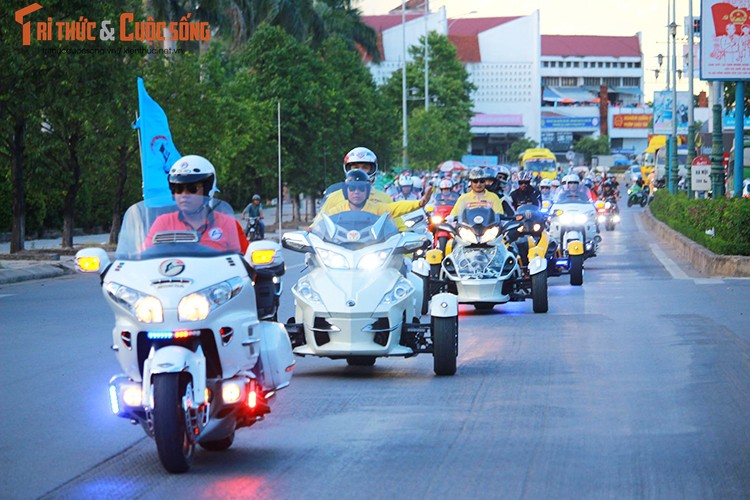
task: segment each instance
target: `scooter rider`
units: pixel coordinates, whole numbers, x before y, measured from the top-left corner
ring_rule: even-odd
[[[207,159],[196,155],[189,155],[181,158],[171,166],[168,176],[169,186],[177,206],[177,210],[159,216],[154,222],[145,240],[147,247],[151,246],[154,234],[167,231],[194,231],[198,233],[200,243],[219,250],[230,250],[239,242],[239,249],[243,254],[248,249],[249,243],[239,222],[233,217],[213,210],[208,202],[217,190],[215,168]],[[236,231],[236,236],[232,235]]]
[[[531,184],[533,177],[533,173],[525,170],[519,173],[518,183],[519,185],[517,189],[511,192],[510,196],[512,200],[514,208],[517,208],[522,205],[527,204],[532,204],[541,207],[542,202],[540,190]]]
[[[485,183],[485,188],[501,197],[505,195],[509,194],[508,185],[508,181],[510,177],[510,170],[502,165],[497,167],[495,178],[493,183]]]
[[[378,171],[378,161],[376,155],[369,149],[365,147],[355,147],[346,154],[343,164],[343,168],[345,175],[354,169],[364,172],[372,184]],[[328,194],[322,207],[321,212],[329,213],[328,211],[345,200],[342,190],[339,189]],[[393,201],[389,195],[382,191],[371,188],[368,199],[370,201],[378,203],[390,203]]]
[[[476,167],[471,169],[468,176],[470,181],[470,191],[460,196],[449,215],[454,218],[468,207],[480,205],[489,205],[497,214],[504,215],[505,213],[502,202],[496,194],[486,190],[485,185],[486,174],[482,168]]]
[[[552,201],[553,197],[552,190],[552,180],[548,179],[549,178],[545,178],[540,181],[539,189],[541,196],[541,201]]]
[[[453,191],[453,184],[451,180],[447,179],[442,179],[439,184],[439,191],[434,198],[435,205],[439,206],[446,205],[453,206],[456,202],[459,197],[458,193]]]
[[[252,198],[251,203],[246,206],[242,213],[242,219],[247,220],[250,218],[257,218],[259,229],[259,234],[261,239],[264,239],[265,229],[263,210],[260,203],[261,199],[260,195],[254,194]]]

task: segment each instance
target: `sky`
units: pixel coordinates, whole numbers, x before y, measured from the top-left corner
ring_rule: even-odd
[[[641,49],[643,53],[645,102],[653,101],[653,91],[666,89],[666,61],[662,66],[657,80],[654,70],[658,69],[657,54],[667,55],[667,48],[669,16],[672,8],[672,0],[458,0],[429,0],[429,7],[432,12],[445,5],[447,18],[494,17],[520,16],[532,14],[536,10],[540,10],[540,30],[543,35],[593,35],[632,36],[641,31]],[[684,20],[689,14],[690,0],[674,0],[676,16],[678,69],[682,68],[682,45],[686,43]],[[401,0],[355,0],[355,5],[366,15],[386,14],[390,10],[401,6]],[[700,17],[700,0],[693,0],[693,16]],[[687,78],[683,75],[683,79],[678,79],[678,90],[688,90]],[[705,84],[696,79],[693,87],[696,93],[705,88]]]

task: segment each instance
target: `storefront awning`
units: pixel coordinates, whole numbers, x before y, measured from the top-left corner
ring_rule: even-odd
[[[618,87],[609,89],[609,92],[622,94],[633,95],[642,95],[643,93],[640,88],[636,87]]]
[[[575,88],[545,87],[543,91],[543,101],[559,103],[588,103],[593,101],[597,96],[594,94],[585,90]]]

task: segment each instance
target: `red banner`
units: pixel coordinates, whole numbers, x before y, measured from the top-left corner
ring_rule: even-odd
[[[642,129],[646,129],[650,128],[653,117],[653,114],[618,114],[613,116],[613,128]]]

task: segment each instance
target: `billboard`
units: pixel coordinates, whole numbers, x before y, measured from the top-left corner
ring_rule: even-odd
[[[672,135],[672,109],[673,95],[672,91],[658,91],[654,93],[653,133],[660,135]],[[689,117],[689,101],[690,99],[689,92],[677,92],[677,134],[683,135],[687,134]]]
[[[647,114],[617,114],[612,116],[613,128],[632,129],[650,129],[653,116],[653,114]]]
[[[705,80],[723,80],[732,81],[750,79],[750,11],[747,0],[701,0],[701,20],[700,79]]]

